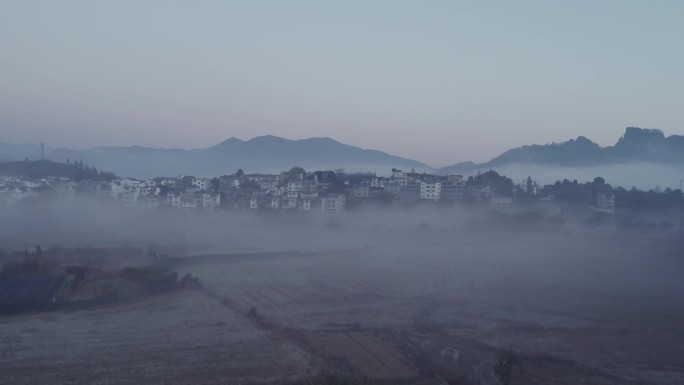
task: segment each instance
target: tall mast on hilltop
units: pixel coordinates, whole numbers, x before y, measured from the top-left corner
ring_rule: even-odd
[[[684,192],[682,192],[682,182],[684,182],[684,179],[680,179],[679,182],[679,230],[680,234],[682,231],[682,227],[684,224]]]

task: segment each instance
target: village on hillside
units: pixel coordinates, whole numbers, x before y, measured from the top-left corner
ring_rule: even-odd
[[[393,169],[390,177],[379,177],[371,173],[346,174],[342,172],[324,171],[307,172],[298,166],[278,174],[246,174],[240,169],[235,174],[212,178],[206,178],[183,175],[176,177],[158,177],[146,180],[130,178],[114,178],[110,180],[80,179],[63,176],[50,176],[39,178],[32,178],[19,175],[0,175],[0,195],[8,206],[23,200],[49,194],[66,197],[79,196],[93,197],[99,200],[115,202],[144,209],[171,208],[186,210],[214,210],[219,208],[239,210],[288,210],[319,211],[326,214],[338,214],[351,205],[363,202],[441,202],[454,203],[462,201],[465,182],[461,175],[439,176]]]
[[[14,162],[0,170],[0,207],[9,207],[43,199],[79,197],[147,210],[217,211],[294,212],[305,212],[336,215],[348,210],[360,210],[371,207],[391,208],[422,207],[437,207],[443,209],[458,207],[487,207],[495,210],[513,212],[534,211],[548,217],[580,209],[591,215],[612,215],[617,211],[629,215],[672,214],[681,211],[683,201],[681,191],[672,189],[643,191],[612,186],[599,176],[585,183],[566,180],[541,186],[530,177],[517,183],[493,170],[466,177],[462,175],[436,175],[392,168],[385,177],[371,173],[347,173],[342,170],[330,171],[307,171],[300,167],[293,167],[278,174],[246,173],[240,168],[233,174],[209,178],[184,175],[173,177],[157,177],[145,180],[119,177],[111,173],[100,171],[80,161],[61,163],[44,160]],[[679,219],[672,217],[667,224],[658,223],[659,227],[675,228]]]

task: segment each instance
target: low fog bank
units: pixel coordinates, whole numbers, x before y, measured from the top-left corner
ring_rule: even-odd
[[[655,225],[622,229],[615,224],[612,216],[587,216],[578,215],[574,218],[523,210],[498,211],[487,208],[440,207],[427,205],[408,208],[374,208],[366,207],[348,211],[338,216],[323,216],[317,209],[310,212],[240,211],[182,211],[166,209],[147,210],[75,197],[67,199],[36,201],[0,209],[0,248],[6,250],[22,250],[27,246],[41,245],[45,247],[106,246],[127,245],[177,247],[194,252],[297,251],[347,249],[359,249],[374,245],[444,245],[457,244],[462,239],[480,239],[485,242],[513,237],[535,237],[560,238],[573,236],[592,237],[631,237],[645,233],[654,238],[677,238],[678,226],[659,227]]]
[[[500,174],[505,175],[518,184],[529,176],[541,185],[552,184],[559,180],[567,179],[571,181],[576,180],[580,182],[590,181],[597,177],[602,177],[608,179],[613,186],[618,186],[628,189],[635,187],[641,190],[652,190],[659,187],[663,190],[667,188],[678,189],[680,179],[684,179],[684,172],[681,166],[677,166],[658,163],[648,163],[644,162],[580,167],[552,166],[529,164],[512,164],[496,167],[488,167],[478,170],[472,170],[472,173],[483,172],[494,169]]]
[[[335,342],[330,351],[345,353],[345,365],[366,358],[347,346],[361,346],[350,337],[376,338],[378,330],[395,337],[415,336],[459,349],[465,358],[456,368],[467,371],[471,363],[486,359],[501,348],[512,347],[524,357],[531,379],[548,372],[546,385],[573,376],[573,383],[611,383],[635,367],[634,362],[648,362],[640,376],[653,380],[619,383],[681,383],[682,373],[681,294],[684,290],[684,239],[676,229],[620,229],[603,216],[601,221],[545,215],[536,212],[422,205],[410,208],[358,208],[334,217],[323,217],[319,212],[221,211],[210,212],[167,210],[148,211],[78,198],[40,202],[0,209],[0,249],[33,252],[36,244],[44,246],[46,260],[90,265],[107,270],[172,263],[174,276],[195,276],[206,291],[169,294],[104,312],[95,323],[123,333],[89,348],[76,344],[88,357],[66,355],[80,366],[96,357],[98,365],[117,371],[124,365],[116,356],[146,357],[135,350],[142,344],[163,356],[179,356],[179,362],[161,367],[165,375],[187,364],[194,382],[198,364],[183,355],[203,351],[233,368],[236,351],[248,352],[248,368],[254,368],[254,362],[269,363],[259,374],[280,375],[270,362],[288,357],[272,358],[270,341],[300,343],[303,335],[313,344]],[[32,367],[45,361],[54,366],[54,352],[75,341],[69,331],[84,329],[73,318],[92,326],[91,312],[67,313],[57,322],[36,321],[44,325],[60,325],[60,332],[30,333],[40,338],[57,338],[52,351],[41,341],[33,344],[35,360],[25,360]],[[260,333],[268,331],[272,335],[228,349],[238,333]],[[21,253],[0,253],[5,260],[22,261]],[[388,357],[396,350],[378,349],[374,357]],[[236,318],[241,328],[223,327],[229,319]],[[328,354],[312,347],[311,354],[318,360]],[[214,352],[211,344],[217,335],[224,339]],[[657,381],[661,372],[673,376],[670,382]],[[188,339],[181,344],[169,344],[169,337]],[[245,255],[239,253],[273,251],[280,253]],[[594,376],[609,378],[610,382],[590,381]],[[88,248],[84,246],[123,246],[137,247]],[[183,350],[176,346],[197,346],[197,350]],[[153,362],[159,368],[157,361],[144,357],[140,362]],[[187,322],[189,314],[202,320]],[[216,366],[225,377],[225,366]],[[13,327],[26,329],[19,321]],[[375,375],[374,366],[366,374]]]

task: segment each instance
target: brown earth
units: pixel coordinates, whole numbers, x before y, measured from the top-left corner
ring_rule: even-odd
[[[514,373],[512,384],[683,384],[684,378],[684,311],[681,305],[683,262],[657,241],[604,239],[588,236],[581,242],[569,237],[500,236],[494,237],[459,236],[449,240],[399,241],[391,245],[379,243],[348,251],[189,257],[176,267],[180,275],[190,273],[206,286],[206,291],[172,293],[99,310],[6,318],[0,320],[0,336],[11,336],[0,366],[3,378],[16,384],[49,383],[234,383],[298,381],[320,373],[356,376],[384,383],[478,383],[475,377],[487,377],[500,349],[511,347],[522,360],[524,368]],[[454,348],[460,352],[458,360],[444,359],[442,348]]]

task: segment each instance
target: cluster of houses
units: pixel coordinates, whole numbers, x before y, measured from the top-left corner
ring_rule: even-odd
[[[431,203],[449,205],[461,203],[465,191],[471,199],[485,200],[491,208],[504,208],[512,205],[513,197],[494,194],[489,184],[471,184],[466,190],[464,178],[460,175],[441,176],[392,169],[388,176],[378,176],[372,173],[360,173],[350,174],[328,171],[307,172],[296,167],[279,174],[246,174],[240,170],[234,174],[211,178],[189,176],[161,177],[144,180],[126,178],[107,181],[81,180],[77,182],[65,177],[50,177],[35,179],[0,175],[0,206],[10,206],[28,198],[46,196],[74,197],[82,196],[143,209],[214,210],[219,209],[265,211],[317,211],[327,215],[340,213],[348,207],[370,202],[383,203],[397,202],[401,204]],[[599,193],[592,210],[605,213],[615,213],[615,195]],[[536,184],[529,179],[518,186],[529,194],[538,195]],[[554,203],[554,196],[543,196],[538,201],[546,205]]]
[[[440,176],[392,169],[391,174],[385,177],[370,173],[345,174],[322,171],[308,173],[298,167],[279,174],[245,174],[240,170],[234,174],[210,179],[190,176],[160,177],[144,180],[128,178],[105,181],[82,180],[78,182],[60,177],[51,177],[38,180],[31,180],[15,177],[0,177],[0,199],[9,204],[46,192],[63,196],[90,196],[101,200],[118,202],[124,205],[150,209],[166,207],[187,210],[213,210],[217,208],[260,210],[318,210],[325,214],[336,214],[342,212],[349,204],[370,201],[437,202],[457,203],[463,198],[464,180],[460,175]]]
[[[5,203],[5,204],[10,205],[27,198],[34,196],[38,194],[37,190],[43,186],[48,181],[37,181],[16,177],[6,176],[0,175],[0,196]]]

